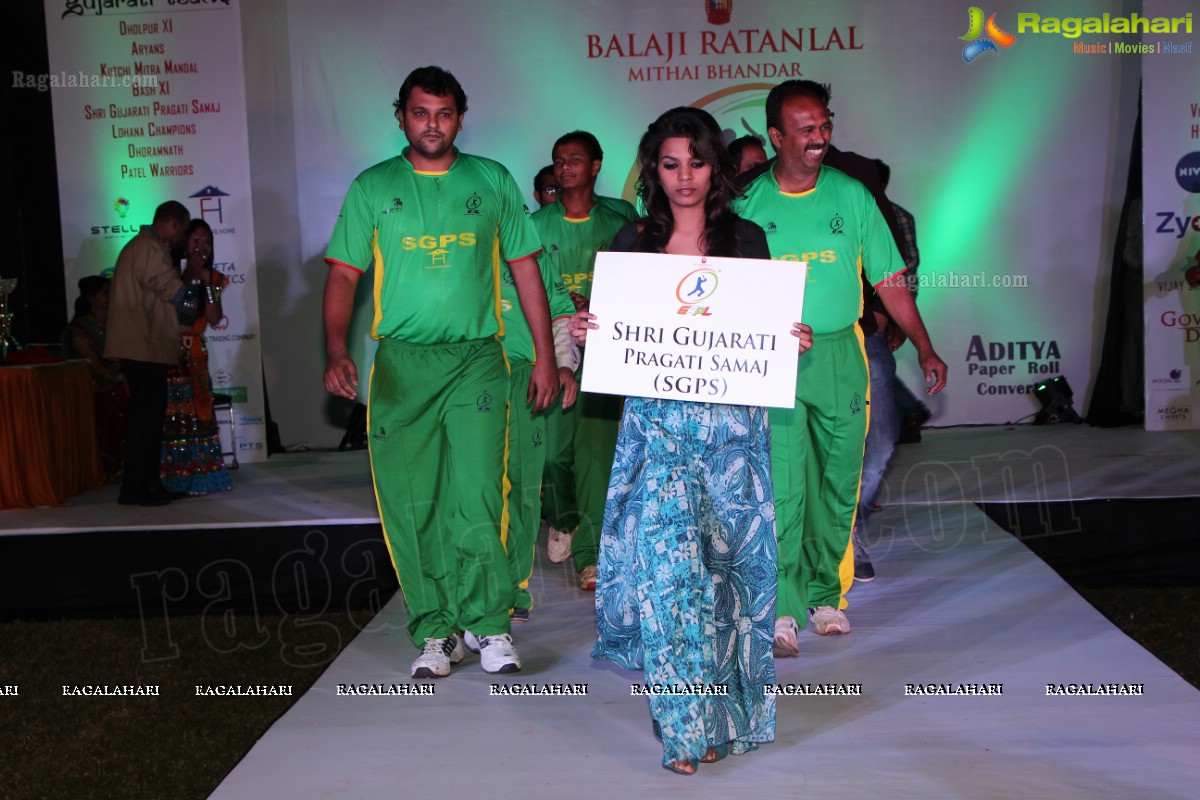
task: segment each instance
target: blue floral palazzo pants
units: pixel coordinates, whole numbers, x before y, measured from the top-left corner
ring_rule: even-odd
[[[774,739],[775,701],[763,688],[775,680],[771,650],[775,612],[777,547],[770,473],[769,435],[766,409],[631,397],[625,403],[610,481],[601,536],[596,600],[598,639],[592,657],[610,660],[627,669],[644,669],[651,714],[660,727],[664,750],[663,763],[700,759],[708,748],[728,744],[733,753],[744,753]]]

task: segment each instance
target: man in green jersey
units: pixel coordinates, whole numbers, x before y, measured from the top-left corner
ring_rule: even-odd
[[[861,274],[865,274],[895,322],[913,343],[932,395],[945,387],[947,367],[935,352],[902,275],[906,268],[874,198],[861,183],[823,164],[833,128],[827,85],[795,79],[776,86],[766,100],[767,132],[778,155],[775,164],[747,187],[745,197],[735,205],[738,213],[764,227],[773,259],[808,262],[808,277],[802,320],[813,328],[814,346],[799,365],[795,409],[771,409],[772,465],[779,545],[779,581],[774,653],[778,656],[798,655],[798,623],[808,614],[818,635],[850,633],[850,624],[840,607],[852,579],[852,560],[845,558],[854,521],[869,412],[869,379],[862,334],[856,323],[861,315],[862,295]]]
[[[500,342],[500,257],[508,262],[537,356],[526,396],[536,411],[547,406],[558,389],[546,295],[535,256],[541,248],[516,183],[505,168],[492,160],[460,153],[453,145],[466,111],[466,96],[455,77],[436,66],[416,69],[405,80],[393,107],[408,144],[401,154],[364,171],[351,184],[325,255],[329,268],[323,302],[327,352],[325,387],[333,394],[351,399],[357,395],[358,373],[345,344],[358,279],[373,264],[374,315],[370,334],[379,342],[369,385],[368,424],[371,464],[383,529],[408,608],[408,634],[423,650],[410,669],[413,677],[442,677],[464,656],[462,633],[468,629],[479,637],[483,670],[494,673],[518,672],[521,665],[509,634],[514,589],[502,540],[508,373]]]
[[[549,524],[548,557],[555,564],[572,557],[581,590],[594,590],[601,527],[619,420],[620,397],[583,393],[573,409],[552,409],[547,418],[548,445],[543,485],[543,512]],[[623,200],[595,195],[595,186],[604,154],[596,137],[586,131],[575,131],[559,137],[552,150],[554,172],[559,191],[557,201],[532,215],[546,253],[553,259],[577,308],[585,308],[590,294],[596,252],[607,248],[617,231],[636,216],[632,205]]]

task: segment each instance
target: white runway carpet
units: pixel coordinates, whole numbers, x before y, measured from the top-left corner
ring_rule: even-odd
[[[824,638],[802,631],[800,658],[777,661],[779,683],[861,685],[861,696],[780,697],[776,742],[756,752],[704,766],[693,777],[663,771],[645,700],[629,694],[641,677],[588,657],[594,634],[593,596],[575,590],[571,568],[545,562],[543,540],[532,586],[536,603],[532,621],[513,632],[526,668],[515,676],[486,676],[473,655],[425,696],[338,696],[338,684],[429,684],[407,677],[416,651],[403,632],[405,610],[399,594],[225,779],[213,798],[358,798],[463,797],[496,798],[788,797],[844,798],[1192,798],[1200,796],[1200,693],[1105,620],[1021,543],[986,519],[972,502],[1199,495],[1200,436],[1060,427],[926,432],[924,444],[898,447],[885,508],[873,517],[873,555],[879,579],[850,593],[852,635]],[[491,683],[587,684],[587,696],[492,697]],[[1047,696],[1047,684],[1137,685],[1142,695]],[[1002,694],[983,696],[912,694],[907,685],[1002,684]]]

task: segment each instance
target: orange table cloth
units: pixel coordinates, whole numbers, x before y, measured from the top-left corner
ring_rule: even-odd
[[[94,395],[88,362],[80,360],[53,364],[0,367],[0,509],[60,505],[69,497],[103,485],[105,478],[99,457],[94,415]]]

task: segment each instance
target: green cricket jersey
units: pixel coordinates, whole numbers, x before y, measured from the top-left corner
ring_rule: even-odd
[[[612,210],[625,217],[626,221],[632,221],[638,217],[637,211],[634,205],[625,199],[598,195],[594,195],[594,198],[597,203],[603,205]]]
[[[501,305],[504,324],[503,344],[510,361],[523,360],[535,364],[535,350],[530,329],[519,303],[515,285],[508,264],[503,264],[501,276]],[[575,313],[575,308],[552,260],[543,253],[537,259],[549,301],[551,321],[570,316]]]
[[[860,318],[863,294],[860,273],[863,269],[873,287],[906,268],[874,198],[862,183],[831,167],[822,166],[815,187],[807,192],[792,194],[782,192],[772,170],[768,170],[745,189],[745,197],[734,201],[734,211],[764,228],[772,259],[805,261],[808,265],[802,320],[817,334],[834,333],[852,325]]]
[[[517,185],[505,167],[491,159],[459,153],[445,173],[416,172],[404,149],[402,154],[367,169],[353,181],[330,239],[325,261],[364,272],[374,263],[373,291],[375,311],[371,329],[372,338],[393,338],[416,344],[452,343],[501,335],[500,260],[513,261],[538,253],[540,245]]]
[[[543,248],[557,267],[567,291],[590,297],[596,251],[607,250],[613,237],[629,220],[607,204],[599,202],[592,208],[587,218],[580,220],[567,218],[560,200],[532,214]]]

